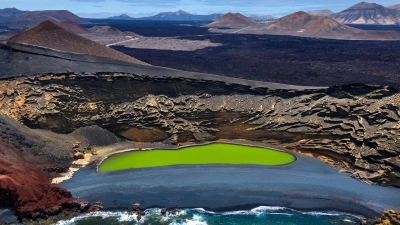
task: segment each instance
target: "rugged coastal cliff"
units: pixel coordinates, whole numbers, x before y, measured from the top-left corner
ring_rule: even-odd
[[[276,90],[215,81],[197,80],[185,78],[158,78],[128,74],[109,73],[86,75],[72,74],[49,74],[1,80],[0,111],[29,127],[49,130],[61,134],[69,133],[81,127],[97,125],[127,139],[146,142],[161,141],[176,144],[183,142],[198,142],[223,139],[244,139],[267,142],[274,146],[279,146],[292,150],[312,155],[348,173],[353,177],[368,183],[383,185],[400,185],[399,169],[400,165],[399,151],[397,141],[400,134],[400,95],[395,88],[357,84],[310,90]]]

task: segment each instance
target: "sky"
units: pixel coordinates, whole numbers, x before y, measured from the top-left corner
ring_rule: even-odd
[[[304,11],[322,9],[329,9],[335,12],[343,10],[363,0],[0,0],[0,8],[16,7],[21,10],[25,10],[34,11],[34,10],[65,9],[70,11],[82,17],[93,18],[103,18],[124,13],[134,17],[152,16],[160,12],[171,12],[181,10],[194,14],[206,14],[217,13],[238,12],[247,15],[255,14],[258,15],[272,15],[276,17],[280,17],[300,10]],[[396,4],[400,4],[400,0],[380,0],[376,2],[385,6]]]

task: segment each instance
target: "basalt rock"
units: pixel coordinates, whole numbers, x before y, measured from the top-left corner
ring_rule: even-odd
[[[400,225],[400,211],[390,210],[386,210],[388,211],[385,211],[381,218],[380,218],[373,220],[366,224],[375,225]]]
[[[131,74],[103,73],[82,75],[74,74],[46,74],[0,81],[0,90],[4,90],[1,94],[0,111],[31,128],[45,129],[58,133],[69,133],[79,128],[96,125],[106,129],[117,135],[133,140],[150,142],[161,141],[178,144],[182,142],[198,142],[223,139],[244,139],[267,142],[272,146],[283,146],[287,149],[311,155],[320,159],[364,182],[383,185],[400,185],[400,162],[398,144],[400,133],[400,95],[397,89],[383,86],[356,84],[309,90],[278,90],[214,81],[197,80],[185,78],[153,78]]]

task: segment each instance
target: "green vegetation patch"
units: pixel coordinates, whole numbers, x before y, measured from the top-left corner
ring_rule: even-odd
[[[106,172],[137,168],[144,168],[165,166],[184,165],[224,164],[253,165],[275,166],[288,164],[295,161],[296,158],[291,154],[266,148],[220,143],[214,143],[206,145],[188,147],[176,150],[160,150],[134,151],[119,153],[107,158],[98,168],[99,172]]]

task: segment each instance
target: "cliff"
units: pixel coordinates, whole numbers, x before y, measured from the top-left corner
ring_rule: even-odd
[[[60,134],[72,132],[81,127],[97,125],[129,140],[150,142],[159,141],[176,144],[180,142],[199,142],[223,139],[244,139],[267,142],[274,146],[282,146],[287,149],[312,155],[365,182],[382,185],[400,185],[400,180],[397,141],[400,135],[400,95],[395,88],[357,84],[310,90],[293,90],[271,89],[217,81],[198,80],[187,78],[159,78],[130,74],[102,73],[89,75],[65,74],[40,75],[23,78],[8,79],[0,81],[1,93],[0,111],[31,128],[50,130]]]

